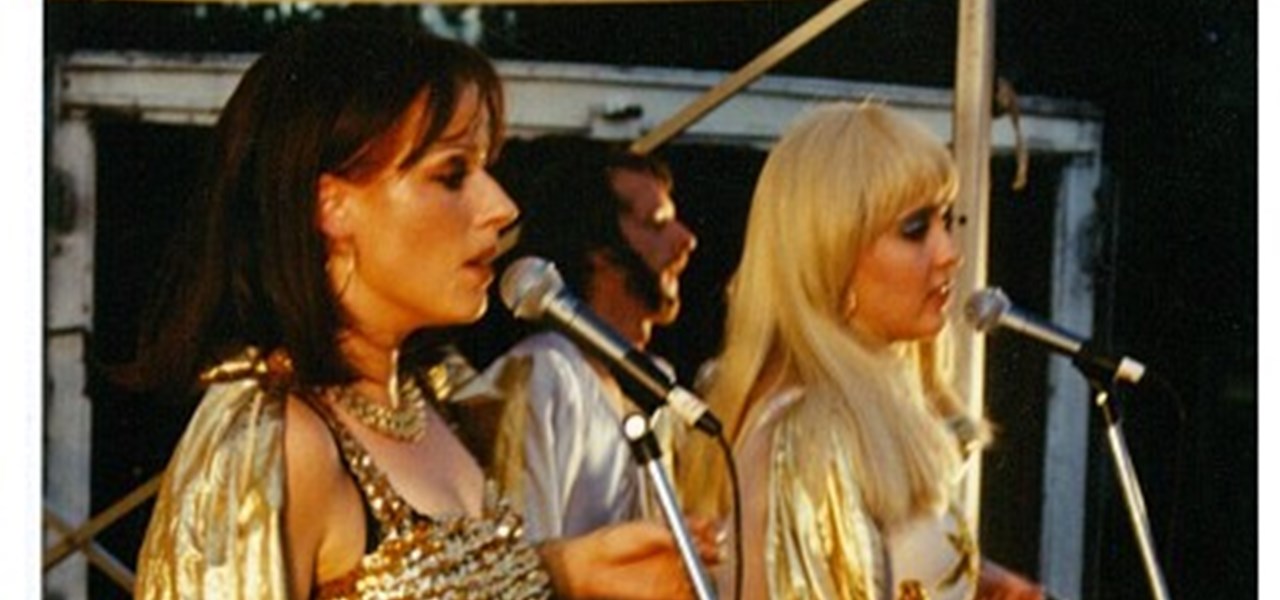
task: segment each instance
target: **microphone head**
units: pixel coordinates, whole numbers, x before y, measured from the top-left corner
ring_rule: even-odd
[[[518,319],[536,320],[541,318],[549,299],[560,292],[564,287],[563,279],[552,262],[539,257],[530,256],[517,259],[504,271],[499,284],[500,295],[504,303]]]
[[[999,326],[1001,317],[1011,308],[1012,303],[1000,288],[992,287],[972,293],[965,305],[964,312],[967,321],[979,331],[984,333]]]

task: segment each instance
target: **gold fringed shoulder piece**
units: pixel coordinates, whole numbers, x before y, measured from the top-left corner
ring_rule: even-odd
[[[201,386],[207,387],[217,383],[252,377],[258,379],[262,388],[270,393],[287,390],[293,383],[294,370],[291,358],[283,349],[276,349],[264,356],[258,348],[250,346],[239,354],[212,367],[201,373],[199,379]]]

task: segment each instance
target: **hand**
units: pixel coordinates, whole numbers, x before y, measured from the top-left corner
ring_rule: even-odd
[[[693,590],[673,536],[663,523],[649,521],[635,521],[601,528],[579,537],[549,541],[539,547],[550,574],[558,597],[579,599],[606,598],[621,600],[676,599],[693,597]],[[714,522],[706,519],[690,518],[688,522],[689,532],[706,567],[718,564],[719,558]]]
[[[975,600],[1043,600],[1045,596],[1042,588],[1026,578],[1020,575],[1008,570],[989,560],[983,560],[978,583],[978,591]]]

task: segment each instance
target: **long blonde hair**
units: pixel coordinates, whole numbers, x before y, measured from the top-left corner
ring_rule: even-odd
[[[741,262],[730,287],[725,343],[707,399],[726,427],[730,441],[738,441],[748,407],[772,390],[760,388],[765,377],[804,388],[804,398],[793,414],[804,432],[836,427],[853,442],[853,462],[868,511],[884,524],[945,505],[960,463],[958,445],[944,425],[945,418],[962,413],[961,402],[946,381],[938,340],[902,342],[878,349],[861,343],[845,321],[844,300],[856,259],[906,209],[918,202],[951,199],[958,181],[950,153],[938,139],[920,125],[881,105],[835,103],[817,107],[791,127],[768,155],[753,197]],[[679,476],[685,500],[702,512],[725,515],[728,504],[725,471],[711,443],[692,439]],[[827,461],[804,459],[801,467],[814,470],[804,480],[820,486]],[[831,450],[814,444],[799,451],[823,453]]]

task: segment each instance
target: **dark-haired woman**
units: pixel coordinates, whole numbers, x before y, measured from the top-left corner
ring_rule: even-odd
[[[657,523],[630,524],[533,547],[521,539],[521,518],[500,498],[442,413],[436,410],[423,372],[400,352],[415,332],[474,321],[484,312],[500,232],[517,217],[517,208],[485,170],[504,136],[501,83],[487,59],[468,47],[416,31],[329,26],[292,32],[251,66],[220,117],[210,179],[197,198],[143,332],[136,372],[141,383],[181,390],[200,384],[204,395],[168,467],[139,559],[138,597],[148,598],[540,598],[554,593],[569,597],[674,597],[688,594],[670,535]]]

